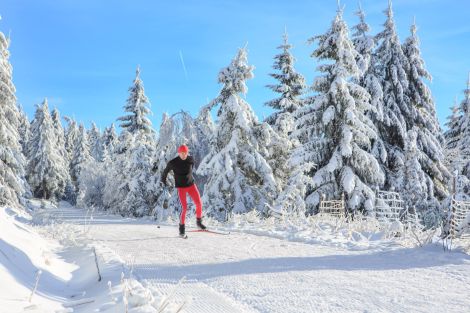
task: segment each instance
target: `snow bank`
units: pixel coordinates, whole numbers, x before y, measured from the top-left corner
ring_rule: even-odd
[[[23,210],[1,207],[0,212],[0,282],[0,312],[9,313],[26,311],[31,312],[106,312],[123,311],[127,297],[129,312],[157,312],[155,308],[149,310],[146,306],[155,300],[145,288],[133,279],[125,279],[123,261],[116,257],[113,252],[103,247],[94,247],[86,239],[83,226],[67,224],[58,222],[56,208],[52,203],[33,200],[30,204],[33,215]],[[100,251],[97,257],[102,276],[99,282],[93,247]],[[128,293],[125,298],[124,289]]]
[[[246,214],[234,215],[232,220],[224,224],[212,220],[208,223],[224,230],[234,232],[240,232],[277,238],[291,241],[330,246],[352,250],[369,250],[393,248],[422,246],[429,243],[442,241],[439,237],[440,229],[424,231],[419,225],[404,225],[398,221],[391,223],[381,223],[374,218],[358,216],[352,221],[346,222],[346,220],[324,215],[317,215],[306,217],[293,214],[263,219],[256,210]]]
[[[0,212],[0,279],[1,283],[0,288],[0,307],[3,312],[22,312],[25,308],[30,312],[57,312],[63,309],[60,300],[49,295],[58,293],[66,281],[71,279],[71,274],[78,266],[65,262],[54,253],[58,245],[41,238],[28,223],[32,218],[23,211],[6,207],[1,207]],[[39,271],[41,271],[37,292],[31,297]]]

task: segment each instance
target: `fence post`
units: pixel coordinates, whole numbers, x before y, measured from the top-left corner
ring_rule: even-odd
[[[451,208],[450,212],[451,212],[450,222],[450,226],[451,238],[455,238],[454,222],[455,212],[454,197],[452,197],[451,204]]]

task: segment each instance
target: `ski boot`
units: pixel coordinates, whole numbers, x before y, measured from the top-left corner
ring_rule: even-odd
[[[202,223],[202,218],[197,218],[197,227],[201,230],[206,230],[206,226],[203,224]]]
[[[182,238],[186,238],[185,229],[185,225],[183,224],[179,224],[179,237]]]

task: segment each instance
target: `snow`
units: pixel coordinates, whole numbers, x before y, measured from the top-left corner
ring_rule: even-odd
[[[1,231],[0,248],[0,280],[2,281],[1,290],[0,306],[3,312],[22,312],[24,308],[29,307],[28,312],[50,312],[61,308],[60,302],[45,295],[50,293],[54,294],[59,291],[60,283],[70,279],[71,273],[77,266],[65,263],[52,252],[59,246],[45,240],[32,230],[31,226],[27,225],[28,216],[20,211],[3,207],[0,211],[0,227]],[[38,269],[42,271],[39,287],[36,294],[32,297],[32,303],[28,302]]]
[[[57,108],[51,114],[46,101],[38,108],[32,124],[17,103],[8,51],[10,40],[0,31],[0,280],[0,312],[167,312],[465,312],[470,308],[470,243],[465,226],[457,239],[443,239],[451,227],[445,218],[456,201],[470,199],[470,77],[460,106],[455,105],[445,135],[440,128],[430,87],[431,76],[421,55],[416,23],[411,26],[411,35],[401,44],[396,29],[390,0],[383,30],[373,37],[361,7],[352,37],[340,7],[328,31],[309,40],[317,44],[312,56],[320,74],[307,89],[304,77],[296,71],[286,30],[280,53],[274,56],[275,84],[266,86],[279,95],[265,104],[275,111],[261,123],[247,99],[247,80],[253,78],[255,66],[249,65],[245,46],[217,76],[222,88],[214,99],[202,107],[197,118],[184,111],[163,116],[158,139],[148,116],[151,112],[138,67],[124,109],[126,115],[118,118],[123,129],[118,137],[113,124],[102,133],[93,122],[91,130],[67,116],[68,128],[64,131]],[[158,179],[168,160],[176,156],[176,147],[186,142],[195,160],[195,177],[203,196],[205,222],[210,228],[231,231],[230,236],[190,232],[188,241],[177,238],[179,201],[174,188],[164,189]],[[327,216],[319,200],[341,204],[340,219]],[[31,199],[32,195],[67,200],[78,207]],[[189,211],[187,229],[194,227],[194,213]],[[408,214],[400,222],[398,208],[405,207]],[[343,208],[353,213],[348,221],[343,218]],[[395,194],[393,199],[380,198],[386,192]],[[464,225],[470,225],[470,217],[463,213]],[[380,202],[388,213],[380,214]],[[217,120],[211,118],[218,105]]]
[[[167,222],[157,225],[149,219],[133,219],[75,208],[64,202],[57,208],[47,202],[44,210],[39,201],[32,201],[35,213],[31,216],[25,211],[8,208],[0,209],[0,226],[2,231],[0,261],[0,277],[4,283],[0,288],[0,306],[4,312],[19,312],[28,307],[28,312],[124,312],[127,302],[129,312],[157,312],[159,307],[167,305],[163,312],[175,312],[183,306],[181,312],[440,312],[465,312],[470,305],[470,256],[464,252],[470,247],[468,239],[463,239],[450,251],[445,251],[435,235],[432,242],[420,248],[413,236],[396,223],[383,227],[374,219],[358,220],[347,223],[328,217],[295,217],[291,215],[262,220],[257,212],[235,216],[231,222],[222,225],[212,220],[206,220],[212,228],[231,231],[229,236],[191,232],[187,240],[178,239],[176,223]],[[28,299],[35,281],[37,270],[42,270],[37,292],[29,304]],[[103,279],[98,283],[92,247],[96,250]],[[188,228],[194,228],[194,221],[188,219]]]

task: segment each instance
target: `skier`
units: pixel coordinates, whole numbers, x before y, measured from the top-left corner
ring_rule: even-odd
[[[161,180],[164,186],[167,186],[166,179],[168,174],[172,169],[175,180],[175,186],[177,189],[180,202],[182,209],[180,216],[179,229],[179,236],[185,238],[185,219],[187,208],[187,201],[186,194],[189,194],[196,206],[197,227],[202,230],[206,230],[206,226],[202,224],[202,204],[199,192],[193,177],[192,172],[194,164],[194,160],[192,156],[188,155],[189,148],[183,144],[177,149],[178,157],[175,158],[169,161],[161,176]]]

